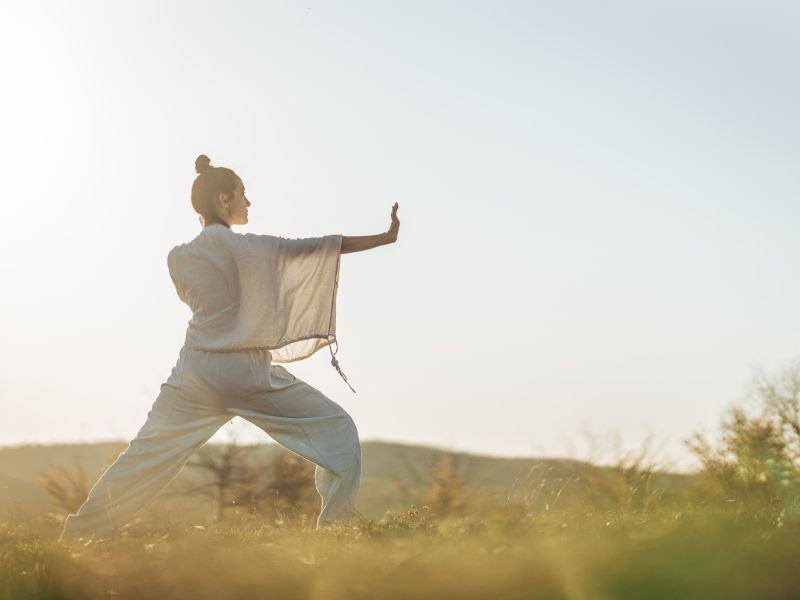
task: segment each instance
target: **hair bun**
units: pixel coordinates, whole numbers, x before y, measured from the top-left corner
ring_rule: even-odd
[[[199,155],[195,161],[195,169],[197,173],[201,174],[208,170],[212,168],[211,166],[209,157],[205,155]]]

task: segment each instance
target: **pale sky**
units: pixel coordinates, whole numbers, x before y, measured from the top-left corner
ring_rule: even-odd
[[[240,173],[252,204],[249,224],[233,230],[293,237],[375,234],[388,229],[391,204],[399,201],[399,243],[342,257],[337,310],[338,360],[357,392],[353,394],[331,366],[327,349],[287,368],[349,410],[363,440],[384,439],[499,455],[586,457],[586,429],[601,437],[617,432],[630,448],[652,434],[665,464],[691,465],[681,441],[695,430],[715,431],[725,408],[741,399],[756,368],[777,368],[798,355],[800,326],[798,262],[800,5],[789,1],[537,2],[4,2],[0,34],[0,139],[4,208],[0,224],[3,288],[0,298],[0,444],[133,438],[177,359],[191,313],[176,295],[166,264],[167,252],[201,230],[188,198],[197,154]],[[248,439],[267,441],[267,435],[251,427]]]

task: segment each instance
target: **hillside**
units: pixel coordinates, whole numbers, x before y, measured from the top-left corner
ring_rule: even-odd
[[[362,443],[362,485],[358,502],[359,510],[367,517],[378,518],[388,510],[403,510],[414,504],[420,507],[434,479],[434,467],[447,457],[451,475],[462,481],[459,494],[472,504],[494,504],[524,499],[533,510],[546,510],[556,501],[563,504],[588,493],[600,493],[619,479],[620,474],[611,469],[569,459],[502,458],[452,452],[440,448],[375,441]],[[93,483],[107,465],[125,448],[126,443],[106,442],[86,444],[31,445],[0,448],[0,517],[32,517],[50,511],[63,513],[51,505],[39,482],[42,474],[59,465],[71,468],[82,466]],[[185,469],[156,499],[150,507],[155,511],[178,511],[183,515],[213,515],[213,503],[209,498],[172,495],[177,485],[198,476],[192,469]],[[651,487],[668,493],[683,490],[691,480],[689,476],[659,472],[652,478]],[[266,466],[283,449],[275,443],[269,443],[250,448]]]

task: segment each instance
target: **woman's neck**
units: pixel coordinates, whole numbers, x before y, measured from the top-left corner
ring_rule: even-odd
[[[228,224],[221,221],[205,221],[204,226],[204,228],[214,224],[222,225],[230,230],[230,226]]]

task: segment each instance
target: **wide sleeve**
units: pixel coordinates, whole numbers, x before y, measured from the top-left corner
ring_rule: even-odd
[[[263,323],[264,329],[271,332],[271,352],[273,362],[290,362],[303,359],[336,340],[336,298],[341,251],[342,235],[335,234],[320,237],[302,238],[287,238],[271,236],[259,236],[264,245],[259,246],[264,252],[249,253],[249,260],[263,261],[262,265],[268,266],[267,270],[255,269],[250,271],[263,279],[253,283],[253,287],[268,290],[261,299],[268,304],[261,313],[263,319],[269,319],[270,323]]]
[[[287,238],[277,237],[278,250],[283,260],[290,261],[300,259],[311,259],[315,260],[320,259],[324,261],[340,254],[341,250],[343,236],[338,234],[319,237],[299,238]]]

